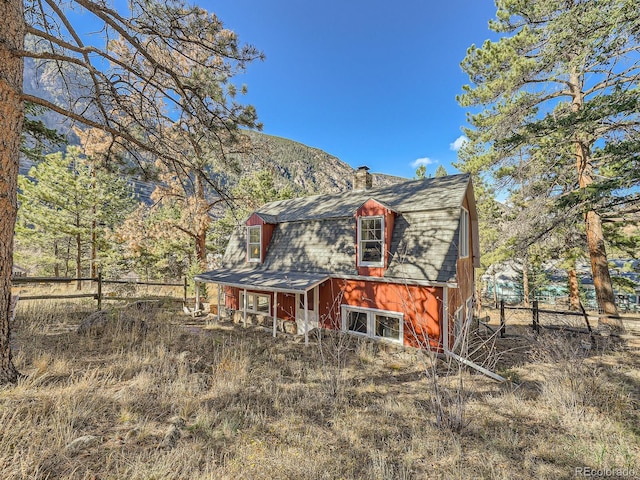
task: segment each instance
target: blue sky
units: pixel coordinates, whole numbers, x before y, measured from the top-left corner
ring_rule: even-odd
[[[197,4],[217,14],[227,27],[235,31],[242,42],[252,44],[266,54],[264,62],[254,62],[237,81],[248,85],[249,93],[243,100],[255,106],[266,133],[291,139],[323,150],[354,166],[367,165],[375,172],[412,177],[419,161],[427,163],[427,172],[432,174],[440,163],[451,173],[456,171],[451,165],[457,158],[452,145],[462,134],[460,129],[465,123],[465,112],[454,99],[468,79],[459,66],[469,46],[474,43],[478,45],[491,36],[487,23],[495,14],[495,6],[490,0],[452,0],[441,2],[422,0],[404,0],[397,2],[374,0],[327,0],[320,2],[296,0],[198,0]]]

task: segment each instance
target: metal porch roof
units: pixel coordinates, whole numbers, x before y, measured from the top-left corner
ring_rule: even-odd
[[[246,289],[272,291],[292,293],[303,293],[330,278],[330,276],[324,273],[310,273],[291,271],[240,270],[220,268],[216,270],[200,274],[194,277],[196,281],[211,283],[217,283],[229,286]]]

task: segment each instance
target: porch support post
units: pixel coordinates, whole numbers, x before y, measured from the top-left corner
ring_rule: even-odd
[[[196,295],[195,301],[195,305],[194,314],[195,316],[195,313],[200,311],[200,282],[196,281],[194,281],[195,285],[195,297]]]
[[[448,287],[444,285],[443,290],[443,333],[442,331],[443,343],[442,341],[444,351],[446,354],[449,350],[449,327],[448,296]]]
[[[217,307],[217,311],[218,321],[222,320],[221,319],[221,286],[218,282]]]
[[[274,295],[273,316],[273,337],[276,338],[277,333],[277,310],[278,306],[277,297],[278,292],[274,290]]]
[[[309,328],[308,319],[308,291],[304,291],[304,318],[305,340],[305,346],[309,346],[309,337],[308,332]]]
[[[246,329],[247,323],[247,304],[248,300],[247,296],[247,292],[246,287],[243,291],[243,325]]]
[[[302,299],[299,293],[295,293],[294,296],[295,300],[294,313],[294,320],[296,324],[296,336],[298,333],[298,323],[303,320],[301,319],[303,318],[300,312],[299,311],[301,305]]]

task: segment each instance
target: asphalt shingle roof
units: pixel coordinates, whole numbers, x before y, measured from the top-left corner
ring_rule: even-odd
[[[219,269],[214,271],[204,273],[194,277],[198,281],[220,283],[241,288],[248,288],[258,290],[273,290],[277,291],[301,293],[329,278],[324,274],[312,274],[300,272],[289,272],[254,270]]]
[[[352,191],[336,194],[311,196],[273,202],[265,205],[255,212],[259,215],[269,215],[278,222],[286,222],[354,216],[355,211],[364,203],[372,198],[396,211],[401,213],[413,211],[437,209],[451,207],[460,207],[469,181],[469,174],[462,174],[419,180],[409,181],[379,188],[362,191]]]
[[[226,269],[243,271],[318,274],[354,276],[358,274],[356,264],[356,210],[369,199],[374,199],[397,212],[390,246],[388,267],[384,274],[384,278],[410,282],[415,281],[441,283],[455,281],[458,255],[458,235],[460,211],[469,183],[467,174],[412,181],[371,190],[299,198],[268,203],[257,211],[258,215],[276,225],[263,264],[246,264],[246,229],[240,228],[232,235],[222,263]]]

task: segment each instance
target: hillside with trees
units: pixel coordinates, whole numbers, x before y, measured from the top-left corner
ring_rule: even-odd
[[[118,175],[101,166],[98,133],[75,129],[72,138],[83,139],[84,146],[67,145],[67,157],[74,159],[72,165],[65,163],[62,152],[44,155],[38,161],[23,155],[20,170],[21,194],[15,245],[15,262],[34,275],[88,275],[99,267],[106,275],[117,276],[131,272],[146,278],[175,278],[205,270],[211,265],[212,257],[223,253],[230,232],[250,211],[271,200],[323,193],[334,193],[351,189],[354,169],[336,157],[321,150],[290,140],[252,131],[243,132],[250,146],[246,152],[230,155],[226,170],[216,170],[205,162],[201,167],[202,174],[169,168],[157,161],[153,178],[145,178],[139,175]],[[65,200],[74,202],[74,209],[66,209],[62,198],[43,201],[39,198],[52,190],[78,192],[78,198]],[[383,186],[403,179],[383,174],[373,174],[374,186]],[[112,195],[103,198],[98,192],[109,191],[117,187],[122,197],[117,199]],[[222,195],[208,186],[208,178],[225,187]],[[44,120],[48,126],[64,129],[64,125],[53,121],[56,116],[47,116]],[[106,207],[102,205],[113,205],[109,223],[101,216]],[[69,187],[84,182],[89,187],[83,192]],[[69,212],[70,217],[59,215],[55,211]],[[89,179],[90,170],[99,174]],[[40,171],[50,172],[46,177]]]
[[[68,4],[8,0],[0,3],[0,14],[4,23],[0,33],[0,63],[2,70],[0,85],[0,115],[4,122],[0,134],[0,243],[0,384],[17,382],[18,374],[13,362],[10,344],[10,311],[13,240],[18,210],[18,174],[26,105],[32,105],[55,112],[86,128],[96,129],[104,134],[100,152],[86,152],[109,170],[136,170],[151,178],[155,177],[158,161],[165,169],[187,174],[189,181],[205,173],[203,164],[223,170],[229,154],[242,151],[240,129],[259,127],[255,108],[240,101],[246,90],[237,88],[230,80],[251,62],[264,57],[254,46],[243,44],[216,16],[197,6],[188,6],[180,2],[129,2],[121,12],[102,2],[78,0]],[[46,79],[61,87],[55,98],[25,89],[24,74],[25,59],[36,63],[37,83]],[[80,21],[94,22],[97,35],[88,43],[77,30]],[[208,176],[207,183],[213,191],[222,192],[223,188]],[[88,16],[81,20],[74,14],[81,10]]]

